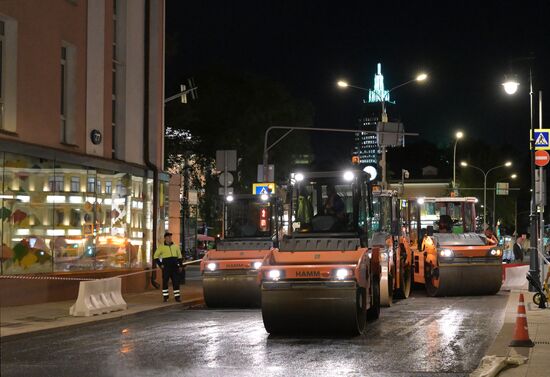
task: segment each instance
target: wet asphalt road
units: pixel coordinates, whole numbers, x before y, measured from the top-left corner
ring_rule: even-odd
[[[383,310],[379,320],[368,324],[366,335],[360,337],[335,339],[318,337],[270,337],[264,330],[260,310],[231,310],[185,309],[173,307],[106,322],[13,339],[1,340],[1,373],[2,377],[15,376],[269,376],[371,376],[376,377],[465,376],[474,369],[502,326],[507,297],[503,294],[481,297],[429,298],[421,290],[413,292],[412,297]]]

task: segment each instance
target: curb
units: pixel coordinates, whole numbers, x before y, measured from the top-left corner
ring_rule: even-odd
[[[193,306],[197,305],[204,304],[204,298],[191,299],[187,301],[183,301],[180,303],[171,303],[161,306],[147,309],[133,313],[124,313],[124,310],[119,316],[112,318],[101,318],[98,316],[97,320],[81,323],[76,323],[63,325],[46,329],[41,329],[33,330],[18,334],[6,335],[1,337],[1,342],[16,340],[30,336],[41,335],[69,328],[73,328],[96,324],[101,322],[118,321],[123,318],[140,315],[140,314],[157,310],[164,310],[176,307],[180,305],[186,310]]]

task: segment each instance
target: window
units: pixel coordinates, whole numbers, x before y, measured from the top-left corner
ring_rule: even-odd
[[[94,193],[96,188],[96,178],[94,177],[88,177],[87,182],[87,192],[92,193]]]
[[[110,181],[106,181],[105,184],[105,193],[108,194],[112,194],[112,182]]]
[[[99,180],[97,180],[97,193],[100,194],[101,194],[101,186],[102,188],[101,181]]]
[[[76,176],[72,176],[74,177],[71,177],[71,183],[70,188],[71,186],[71,192],[79,192],[80,190],[80,177]]]
[[[59,192],[63,191],[63,185],[64,181],[63,176],[53,176],[49,178],[49,190],[53,192]]]

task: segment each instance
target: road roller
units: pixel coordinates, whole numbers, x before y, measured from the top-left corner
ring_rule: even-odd
[[[272,250],[260,268],[261,301],[262,315],[265,328],[270,334],[322,333],[344,335],[358,335],[365,331],[367,318],[376,319],[380,312],[380,276],[379,249],[368,251],[368,205],[372,199],[367,173],[360,170],[348,170],[332,172],[303,172],[292,174],[289,186],[289,211],[290,231],[279,241],[279,247]]]
[[[390,307],[394,298],[408,299],[411,291],[413,270],[412,269],[412,251],[408,240],[402,226],[401,211],[402,202],[399,198],[397,192],[393,190],[382,190],[380,186],[373,184],[372,215],[369,219],[369,249],[378,248],[380,252],[381,273],[380,278],[380,302],[383,307]]]
[[[264,259],[278,241],[278,231],[280,223],[279,213],[280,201],[274,194],[263,193],[259,195],[232,195],[227,197],[224,209],[224,237],[217,242],[215,249],[209,250],[201,261],[200,266],[203,282],[203,293],[205,302],[208,307],[259,307],[261,296],[257,276]]]
[[[403,228],[408,235],[413,253],[413,278],[415,283],[424,284],[429,296],[493,295],[499,291],[502,283],[502,251],[497,248],[497,242],[476,231],[476,219],[475,204],[478,200],[473,197],[421,197],[414,200],[405,201],[404,220]]]

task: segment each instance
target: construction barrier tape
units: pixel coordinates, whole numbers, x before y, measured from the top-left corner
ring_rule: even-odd
[[[121,278],[155,271],[159,268],[153,268],[130,273],[121,275],[98,279],[94,278],[85,278],[71,277],[49,276],[23,275],[0,275],[0,278],[5,279],[14,279],[37,280],[55,280],[78,281],[92,281],[96,280],[107,279],[117,277]],[[182,263],[183,266],[197,263],[201,261],[200,259],[191,261]]]

